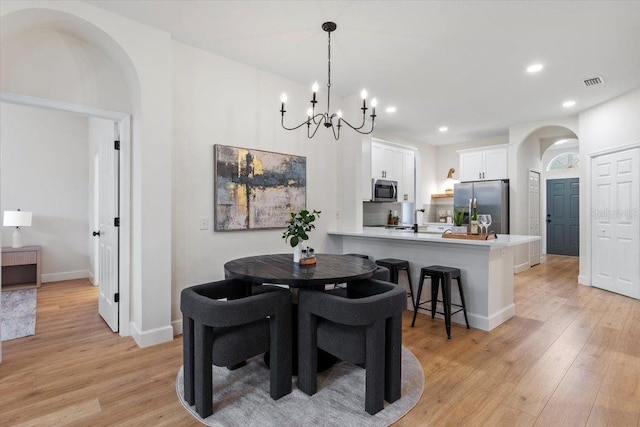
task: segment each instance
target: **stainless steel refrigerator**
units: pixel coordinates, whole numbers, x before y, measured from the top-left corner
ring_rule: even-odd
[[[492,218],[492,223],[488,231],[500,234],[509,234],[509,179],[503,180],[479,181],[459,183],[454,185],[454,207],[456,211],[461,209],[465,209],[465,224],[469,224],[470,200],[476,199],[478,215],[483,214],[490,214]]]

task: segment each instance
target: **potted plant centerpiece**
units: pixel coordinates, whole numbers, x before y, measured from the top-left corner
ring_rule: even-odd
[[[464,211],[465,213],[464,207],[463,209],[455,210],[454,211],[453,217],[454,225],[451,230],[453,234],[467,234],[467,227],[463,226],[464,216]]]
[[[299,263],[302,255],[302,242],[309,239],[309,232],[315,228],[314,221],[320,216],[321,211],[312,210],[311,214],[308,210],[304,209],[299,212],[290,212],[290,218],[287,222],[287,228],[283,234],[282,238],[294,248],[294,262]]]

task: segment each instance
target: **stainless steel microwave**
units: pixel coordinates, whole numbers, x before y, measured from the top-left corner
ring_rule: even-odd
[[[373,178],[372,181],[372,201],[377,202],[397,202],[397,181],[377,179]]]

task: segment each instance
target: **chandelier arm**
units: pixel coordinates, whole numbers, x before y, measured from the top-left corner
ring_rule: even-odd
[[[337,134],[336,131],[336,126],[331,126],[334,138],[337,142],[339,139],[340,135],[341,121],[343,120],[339,119],[338,121],[337,130]]]
[[[353,127],[352,125],[348,124],[352,129],[357,130],[361,129],[365,126],[366,122],[366,108],[364,108],[363,115],[363,119],[362,124],[358,127]]]
[[[325,115],[325,113],[317,113],[312,116],[312,120],[314,124],[318,125],[323,122],[320,120],[316,121],[316,118],[320,116],[320,117],[324,117]],[[315,108],[313,110],[315,113]]]
[[[363,131],[359,130],[365,125],[363,123],[363,125],[359,127],[355,127],[349,123],[349,122],[344,119],[341,119],[341,121],[352,129],[359,133],[364,135],[372,133],[374,129],[374,122],[372,119],[371,126],[371,127],[369,131]]]
[[[318,114],[321,115],[323,117],[316,125],[314,130],[313,133],[310,133],[310,126],[308,127],[308,131],[307,133],[308,139],[312,139],[314,137],[320,126],[324,121],[324,115]]]
[[[281,123],[282,127],[286,130],[295,130],[303,126],[304,125],[309,123],[309,120],[306,120],[299,125],[291,128],[286,127],[284,124],[284,114],[283,114],[281,119]]]

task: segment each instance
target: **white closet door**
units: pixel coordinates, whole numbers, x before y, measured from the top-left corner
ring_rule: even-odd
[[[529,171],[529,235],[536,236],[540,236],[540,173],[535,171]],[[529,243],[530,257],[530,266],[532,266],[540,264],[540,240]]]
[[[592,244],[592,282],[593,286],[635,298],[640,298],[640,222],[639,214],[640,204],[640,149],[635,148],[627,150],[595,157],[592,164],[592,208],[591,212],[592,224],[591,236]]]
[[[104,120],[99,123],[99,248],[98,252],[99,262],[99,313],[114,332],[119,331],[119,300],[116,296],[119,292],[119,229],[115,222],[119,214],[119,150],[115,149],[114,142],[117,138],[117,124]]]

